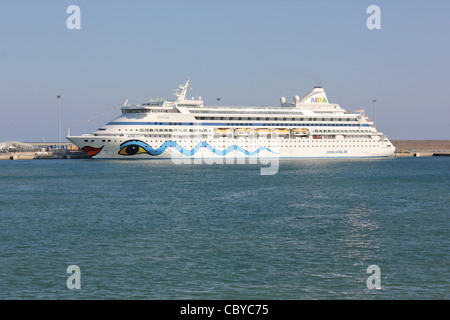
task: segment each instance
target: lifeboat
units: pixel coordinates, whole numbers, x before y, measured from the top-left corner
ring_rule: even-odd
[[[235,137],[236,136],[241,136],[245,137],[250,135],[251,133],[251,129],[249,128],[238,128],[234,130]]]
[[[282,129],[275,129],[274,128],[273,133],[280,135],[287,135],[289,134],[289,130],[284,128]]]
[[[322,135],[313,135],[313,139],[322,139]]]
[[[215,130],[215,134],[222,135],[231,134],[232,132],[233,131],[229,128],[218,128]]]
[[[259,137],[270,137],[271,135],[271,130],[266,128],[258,128],[260,129],[255,129],[255,134]]]
[[[295,128],[291,130],[291,135],[294,136],[305,136],[309,134],[309,130],[306,128]]]

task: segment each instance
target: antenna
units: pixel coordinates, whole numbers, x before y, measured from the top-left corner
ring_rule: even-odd
[[[177,98],[177,101],[181,101],[185,100],[186,93],[189,86],[189,78],[187,78],[187,80],[185,84],[183,85],[178,85],[178,89],[175,89],[174,96],[178,97]]]

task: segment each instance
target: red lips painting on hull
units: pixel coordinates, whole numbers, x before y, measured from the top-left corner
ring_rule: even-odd
[[[81,149],[86,153],[86,154],[90,156],[94,156],[101,152],[104,146],[100,147],[101,148],[96,148],[88,146],[86,146]]]

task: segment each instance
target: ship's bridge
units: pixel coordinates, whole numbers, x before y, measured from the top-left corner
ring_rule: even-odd
[[[123,114],[128,113],[148,113],[155,112],[159,113],[163,112],[168,113],[176,113],[183,112],[180,110],[184,108],[195,107],[203,107],[203,101],[200,96],[198,99],[186,99],[186,95],[189,84],[189,77],[184,85],[179,85],[177,89],[174,89],[174,93],[175,99],[170,100],[158,99],[154,100],[150,98],[149,102],[136,105],[131,105],[127,106],[127,101],[121,109]]]

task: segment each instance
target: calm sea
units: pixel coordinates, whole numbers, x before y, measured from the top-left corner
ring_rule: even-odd
[[[429,157],[425,158],[398,158],[379,160],[297,160],[281,161],[278,174],[260,175],[260,165],[177,165],[168,160],[157,161],[61,160],[0,161],[0,299],[323,299],[450,299],[450,221],[450,157]],[[69,289],[67,268],[72,265],[79,266],[79,278],[71,279],[71,284],[79,284],[81,289]],[[366,272],[371,264],[377,266],[379,272]],[[368,281],[379,288],[368,288]]]

